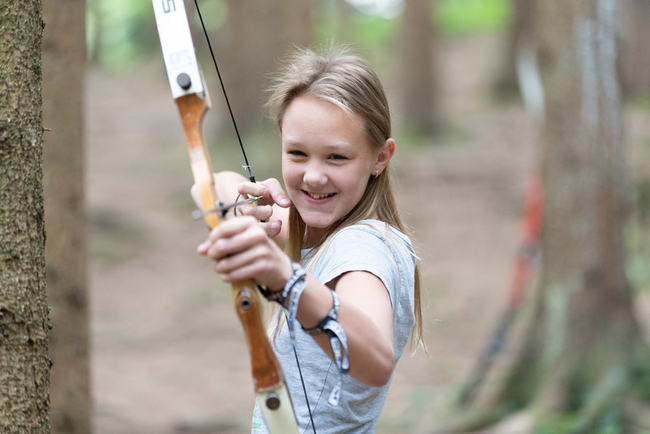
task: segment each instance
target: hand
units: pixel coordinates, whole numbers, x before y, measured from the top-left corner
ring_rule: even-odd
[[[266,180],[257,183],[245,182],[238,185],[238,192],[242,198],[247,198],[248,196],[261,197],[257,202],[255,206],[245,205],[238,207],[242,214],[254,216],[259,220],[268,220],[273,214],[272,206],[277,205],[283,208],[288,208],[291,203],[278,180],[270,178]]]
[[[293,273],[289,257],[271,240],[255,218],[248,216],[224,221],[211,232],[208,239],[197,248],[198,253],[207,256],[216,262],[215,271],[220,274],[224,282],[230,283],[251,278],[258,284],[274,290],[282,289]]]
[[[270,238],[276,238],[282,231],[282,222],[288,218],[288,212],[281,213],[273,217],[273,205],[277,205],[282,208],[288,208],[291,203],[284,192],[279,182],[273,178],[257,183],[246,182],[244,177],[234,172],[222,172],[214,174],[215,186],[220,199],[227,205],[237,201],[247,199],[249,195],[262,198],[254,205],[249,204],[237,206],[236,215],[250,215],[262,222],[261,224]],[[201,210],[201,202],[198,188],[195,184],[191,190],[191,195],[197,207]],[[235,189],[239,191],[239,196],[235,198]]]

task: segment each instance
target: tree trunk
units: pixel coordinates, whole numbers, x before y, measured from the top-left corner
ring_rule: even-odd
[[[269,74],[276,70],[276,64],[292,45],[309,45],[311,41],[311,2],[307,1],[285,0],[273,2],[266,0],[229,0],[227,21],[219,38],[223,61],[221,65],[224,73],[224,81],[239,129],[244,134],[258,128],[263,117],[262,105],[264,101],[264,93],[269,81]],[[227,115],[222,117],[225,131],[231,131],[230,120]],[[214,102],[222,98],[213,97]],[[220,106],[221,102],[215,102],[215,106]]]
[[[67,0],[65,9],[60,3],[46,2],[43,9],[46,24],[43,55],[43,112],[45,126],[52,129],[45,135],[44,158],[44,180],[47,241],[46,252],[48,297],[52,309],[51,320],[54,327],[50,335],[50,353],[53,363],[51,378],[51,416],[53,433],[92,433],[91,413],[92,403],[90,388],[89,358],[88,305],[86,270],[86,224],[84,204],[83,93],[85,62],[85,0]]]
[[[4,0],[0,9],[0,105],[0,432],[9,434],[18,433],[49,433],[49,385],[50,361],[48,357],[48,313],[45,282],[44,232],[42,182],[42,141],[43,131],[41,111],[41,46],[43,27],[40,0]]]
[[[492,414],[482,414],[481,423],[489,424],[513,409],[529,409],[536,418],[529,430],[516,432],[595,433],[601,428],[608,428],[614,432],[630,432],[636,415],[629,404],[650,396],[647,390],[639,394],[638,383],[647,386],[650,376],[650,355],[634,315],[629,284],[624,270],[625,256],[623,230],[627,186],[622,135],[621,98],[617,73],[620,3],[615,0],[546,0],[538,4],[541,68],[546,100],[546,125],[543,135],[542,173],[544,185],[543,256],[539,288],[533,300],[534,306],[521,353],[507,374],[500,390],[491,397]],[[474,417],[473,427],[480,425]]]
[[[430,0],[409,0],[406,4],[403,15],[400,39],[401,74],[402,92],[402,108],[404,119],[404,124],[421,134],[431,135],[437,132],[438,118],[435,102],[436,88],[434,66],[435,44]]]
[[[282,25],[283,40],[280,46],[280,55],[284,54],[286,50],[294,45],[303,47],[308,46],[312,43],[312,21],[311,17],[312,11],[311,0],[284,0],[279,3],[279,9],[283,26]]]
[[[542,168],[545,191],[545,206],[542,247],[544,253],[539,296],[527,346],[506,387],[504,399],[513,398],[523,403],[531,399],[546,416],[574,413],[576,417],[573,428],[580,432],[592,432],[607,414],[621,412],[622,399],[636,361],[635,355],[646,350],[632,308],[629,285],[624,270],[625,253],[623,235],[626,184],[622,132],[620,85],[617,79],[617,50],[620,10],[616,1],[547,0],[539,5],[542,74],[547,102]]]
[[[509,97],[517,94],[519,89],[517,75],[517,61],[522,50],[534,50],[536,47],[537,36],[535,30],[535,21],[536,11],[535,6],[536,0],[513,0],[513,18],[507,34],[505,47],[504,58],[501,63],[501,67],[498,73],[495,86],[497,94],[504,97]]]
[[[650,39],[650,1],[646,0],[627,0],[625,4],[626,15],[625,20],[625,39],[626,43],[622,52],[623,61],[622,70],[622,84],[625,94],[633,98],[641,96],[650,98],[650,44],[647,43]]]

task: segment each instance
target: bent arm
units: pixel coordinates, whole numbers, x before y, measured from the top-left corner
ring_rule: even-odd
[[[350,366],[350,376],[361,383],[376,387],[383,386],[389,381],[393,371],[395,358],[393,348],[393,313],[389,295],[387,289],[379,278],[368,272],[357,271],[344,274],[332,283],[341,301],[337,320],[345,331],[348,343]],[[315,327],[329,312],[332,307],[332,296],[327,286],[320,283],[313,276],[307,275],[308,284],[300,299],[297,318],[305,328]],[[315,341],[332,360],[333,358],[329,338],[325,333],[314,337]]]

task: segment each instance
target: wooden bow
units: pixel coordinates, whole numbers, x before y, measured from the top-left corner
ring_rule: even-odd
[[[211,230],[219,224],[221,216],[220,203],[215,189],[212,165],[203,137],[203,120],[210,107],[210,102],[197,59],[189,28],[183,0],[152,0],[165,63],[173,97],[177,105],[181,119],[189,155],[194,180],[200,194],[201,208],[204,220]],[[243,327],[248,346],[254,381],[254,388],[267,425],[271,434],[284,433],[299,433],[294,411],[284,379],[283,371],[268,339],[262,319],[262,307],[260,297],[252,279],[234,283],[232,287],[234,306]]]

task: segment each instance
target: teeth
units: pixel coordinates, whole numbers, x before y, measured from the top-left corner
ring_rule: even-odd
[[[316,194],[308,193],[310,197],[311,197],[315,199],[320,199],[329,197],[333,195],[334,194]]]

